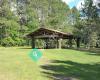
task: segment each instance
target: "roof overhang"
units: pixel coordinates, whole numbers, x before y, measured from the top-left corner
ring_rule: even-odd
[[[36,30],[35,31],[28,34],[26,36],[30,38],[34,37],[37,38],[66,38],[64,39],[69,38],[73,38],[75,36],[73,34],[61,32],[61,31],[51,29],[45,28],[40,28]]]

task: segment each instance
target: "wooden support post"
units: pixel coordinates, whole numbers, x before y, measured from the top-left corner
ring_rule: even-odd
[[[63,48],[62,47],[62,38],[60,38],[58,42],[59,42],[59,49]]]
[[[32,47],[34,50],[35,46],[35,38],[32,38]]]
[[[80,38],[77,38],[76,44],[77,42],[77,48],[80,48]]]

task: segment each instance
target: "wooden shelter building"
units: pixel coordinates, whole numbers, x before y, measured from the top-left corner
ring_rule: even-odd
[[[46,44],[45,48],[47,49],[51,47],[48,46],[49,39],[54,39],[56,42],[56,44],[53,44],[57,46],[54,48],[58,48],[61,49],[62,47],[62,40],[65,39],[69,39],[70,43],[70,47],[72,47],[72,39],[76,39],[77,47],[78,47],[81,45],[79,44],[80,42],[79,38],[74,36],[73,34],[61,32],[56,30],[45,28],[40,28],[38,29],[33,32],[28,34],[27,37],[30,38],[31,38],[32,42],[32,48],[36,48],[35,45],[35,41],[36,39],[40,39],[44,40]]]

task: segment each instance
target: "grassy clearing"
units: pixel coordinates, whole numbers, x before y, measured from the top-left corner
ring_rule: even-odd
[[[28,55],[31,49],[17,48],[0,48],[0,80],[100,80],[100,55],[92,54],[90,53],[92,52],[85,52],[73,50],[66,50],[68,49],[58,50],[54,49],[48,50],[41,50],[43,53],[43,57],[37,62],[32,61],[30,57]]]

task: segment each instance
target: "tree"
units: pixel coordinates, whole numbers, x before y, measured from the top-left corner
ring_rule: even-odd
[[[69,28],[65,26],[68,25],[67,20],[67,12],[71,9],[69,9],[68,5],[67,5],[60,0],[0,0],[0,34],[1,32],[0,37],[0,41],[1,45],[7,46],[20,45],[25,45],[25,39],[23,38],[23,34],[24,35],[33,31],[37,28],[43,26],[41,25],[45,25],[45,27],[52,28],[63,31],[65,30],[66,32],[67,28]],[[66,27],[66,30],[64,28]],[[10,44],[12,45],[9,45]]]
[[[97,7],[93,5],[93,1],[91,0],[84,0],[85,2],[86,3],[82,6],[84,6],[81,11],[82,16],[81,14],[79,22],[75,24],[76,30],[76,32],[80,37],[81,35],[82,43],[84,43],[86,47],[90,48],[91,47],[95,47],[97,43],[97,40],[99,36],[98,36],[100,33],[98,33],[99,27],[98,26],[100,23],[98,23],[99,19],[98,10],[97,12]]]

